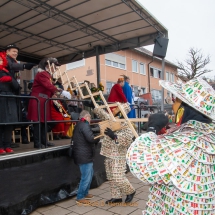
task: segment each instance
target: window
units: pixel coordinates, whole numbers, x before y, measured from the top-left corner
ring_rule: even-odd
[[[141,88],[140,96],[141,95],[146,93],[146,88]]]
[[[119,67],[117,62],[113,62],[113,66],[115,67]]]
[[[145,64],[141,63],[140,64],[140,74],[145,75]]]
[[[119,63],[121,69],[125,69],[125,64],[123,64]]]
[[[106,59],[106,61],[105,59],[106,65],[111,65],[112,64],[111,61]]]
[[[133,90],[136,97],[138,97],[139,94],[138,90],[138,86],[133,86]]]
[[[113,87],[114,83],[112,82],[106,82],[106,93],[109,94],[110,94],[111,88]]]
[[[156,68],[152,68],[151,66],[150,71],[150,76],[154,77],[155,78],[161,78],[161,70],[160,70]]]
[[[151,90],[151,92],[152,98],[154,103],[160,103],[162,98],[161,97],[161,91],[159,90]]]
[[[125,56],[117,55],[119,54],[110,53],[109,54],[105,54],[105,63],[107,66],[111,66],[116,68],[123,69],[125,70],[126,68],[126,60]]]
[[[174,74],[169,72],[166,72],[166,80],[172,82],[174,82]]]
[[[85,59],[83,59],[81,60],[67,64],[66,65],[66,69],[69,70],[84,66],[85,64]]]
[[[138,73],[138,62],[136,60],[132,60],[132,71]]]
[[[169,81],[174,82],[174,74],[171,73],[171,80]]]
[[[166,72],[166,80],[169,81],[169,72]]]

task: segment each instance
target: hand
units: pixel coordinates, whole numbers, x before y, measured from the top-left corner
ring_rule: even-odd
[[[117,139],[116,138],[116,135],[114,133],[110,128],[106,128],[104,132],[104,134],[108,136],[113,140]]]
[[[59,92],[60,92],[64,91],[60,88],[57,88],[58,93]]]
[[[150,115],[148,123],[148,127],[147,131],[149,132],[150,131],[157,133],[156,134],[164,127],[168,124],[168,117],[164,115],[166,114],[161,113],[158,113]]]
[[[38,64],[31,63],[27,63],[23,65],[23,69],[31,70],[33,67],[37,65]]]

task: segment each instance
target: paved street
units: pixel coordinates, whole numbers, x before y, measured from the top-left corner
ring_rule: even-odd
[[[131,173],[128,173],[127,176],[129,180],[133,185],[136,189],[136,194],[131,205],[129,206],[125,206],[123,205],[119,206],[109,205],[105,205],[105,201],[111,198],[109,190],[109,186],[108,182],[103,183],[100,187],[90,190],[89,193],[94,195],[94,198],[90,201],[93,203],[92,206],[81,206],[77,205],[75,201],[76,197],[71,198],[54,204],[39,208],[35,211],[30,214],[33,215],[82,215],[80,214],[89,215],[142,215],[142,211],[146,205],[146,201],[148,197],[149,190],[149,186],[144,185],[142,182],[135,178],[133,176]],[[125,199],[125,195],[123,199]]]

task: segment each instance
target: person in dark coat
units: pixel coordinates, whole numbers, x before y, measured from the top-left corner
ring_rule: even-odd
[[[6,68],[7,68],[7,63],[6,55],[4,52],[0,52],[0,95],[14,95],[14,93],[19,87],[19,86],[17,82],[14,78],[9,72]],[[3,123],[8,123],[17,122],[18,120],[16,101],[16,100],[17,99],[13,98],[0,97],[0,122]],[[13,125],[0,125],[0,155],[2,155],[8,153],[13,153],[13,151],[11,148],[11,138],[13,127]]]
[[[94,153],[95,148],[95,144],[99,142],[99,139],[94,139],[94,135],[89,124],[91,119],[91,117],[88,111],[84,110],[80,113],[80,120],[75,127],[72,140],[73,142],[73,152],[74,162],[79,166],[81,174],[81,179],[78,190],[76,203],[81,204],[89,204],[88,200],[94,197],[90,194],[88,194],[93,175],[93,162],[95,151]]]
[[[8,71],[10,72],[13,77],[15,77],[15,73],[16,73],[25,69],[30,70],[37,64],[31,63],[18,63],[17,60],[16,61],[18,55],[19,49],[15,44],[11,44],[7,46],[6,46],[5,50],[6,52],[8,64],[7,67]]]
[[[38,72],[34,80],[31,96],[34,96],[39,99],[40,103],[40,110],[41,132],[41,145],[45,145],[46,141],[45,124],[45,111],[44,113],[46,99],[50,98],[57,92],[61,92],[62,90],[53,85],[52,80],[52,75],[54,71],[54,70],[53,66],[50,71],[48,64],[49,60],[50,64],[54,63],[56,67],[60,65],[59,64],[56,58],[45,58],[40,61],[40,62],[38,66]],[[38,105],[36,100],[34,99],[30,99],[28,107],[28,119],[32,121],[38,121]],[[34,148],[38,148],[40,147],[39,142],[40,142],[38,134],[39,134],[39,124],[34,124]],[[46,107],[46,119],[47,121],[51,121],[51,114],[50,101],[48,101]],[[47,143],[47,146],[54,146],[54,144],[52,143]]]
[[[6,68],[16,81],[17,75],[18,73],[19,75],[19,71],[21,71],[25,69],[30,70],[37,64],[31,63],[18,63],[17,60],[19,49],[15,44],[11,44],[7,46],[6,46],[5,50],[7,57],[8,65],[7,63],[7,68]],[[17,98],[16,103],[18,111],[18,120],[21,121],[22,121],[21,103],[21,100]],[[20,93],[21,87],[19,87],[14,93],[17,95],[21,95],[21,91]],[[12,147],[15,148],[15,147],[19,147],[19,144],[15,143],[12,143]]]

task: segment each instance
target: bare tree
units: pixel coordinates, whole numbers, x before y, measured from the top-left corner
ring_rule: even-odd
[[[208,54],[205,58],[201,50],[196,48],[190,48],[188,52],[188,58],[183,62],[177,61],[178,69],[178,75],[177,73],[178,78],[179,78],[184,81],[188,81],[196,77],[198,77],[204,74],[213,71],[205,68],[210,62],[210,57]]]

